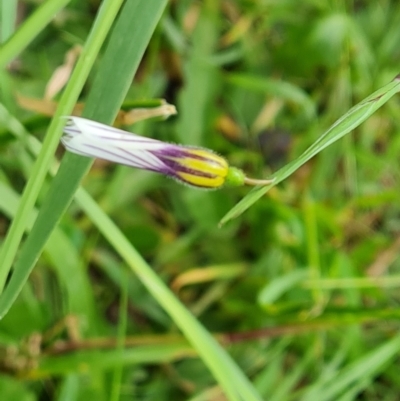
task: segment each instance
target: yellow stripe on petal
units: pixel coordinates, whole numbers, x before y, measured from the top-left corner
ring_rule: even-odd
[[[222,186],[228,173],[229,166],[226,160],[218,155],[208,150],[191,148],[193,149],[188,149],[184,157],[173,158],[186,171],[177,171],[176,175],[184,182],[190,185],[203,188],[218,188]]]
[[[226,168],[228,168],[228,164],[226,160],[224,158],[213,152],[205,149],[198,149],[192,148],[194,149],[190,149],[190,153],[208,160],[211,162],[215,162],[215,163],[225,167]]]
[[[220,176],[225,177],[228,171],[228,164],[225,159],[216,154],[212,153],[212,152],[200,149],[190,149],[186,157],[178,158],[175,160],[182,166],[192,170],[197,171],[204,174],[211,174]],[[189,157],[192,155],[199,157]]]
[[[208,177],[204,176],[200,176],[188,173],[182,172],[178,172],[177,177],[187,184],[195,186],[195,187],[213,189],[221,187],[225,181],[225,177],[217,176],[212,176]]]

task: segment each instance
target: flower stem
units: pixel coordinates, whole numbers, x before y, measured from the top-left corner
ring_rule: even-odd
[[[256,186],[258,185],[263,186],[271,184],[275,181],[275,178],[271,179],[264,179],[266,180],[260,179],[255,179],[247,177],[245,177],[244,180],[244,184],[252,186]]]

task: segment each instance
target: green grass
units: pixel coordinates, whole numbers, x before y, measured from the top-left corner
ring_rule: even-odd
[[[398,97],[400,4],[387,0],[378,2],[308,1],[259,2],[121,1],[86,2],[49,0],[20,11],[23,23],[15,27],[17,1],[1,2],[0,101],[0,391],[7,399],[38,400],[210,400],[224,397],[229,400],[396,400],[399,390],[397,357],[400,347],[398,332],[399,238]],[[58,147],[63,121],[78,100],[85,103],[83,116],[111,125],[123,103],[143,104],[162,97],[178,107],[178,115],[165,121],[149,120],[134,124],[133,132],[165,141],[212,148],[254,178],[275,177],[272,185],[260,188],[226,188],[216,191],[193,190],[159,175],[99,162],[65,152]],[[57,111],[51,120],[18,106],[16,93],[41,99],[50,76],[63,62],[66,52],[77,43],[84,49],[58,103]]]

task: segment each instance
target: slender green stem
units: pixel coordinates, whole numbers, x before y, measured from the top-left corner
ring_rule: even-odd
[[[117,349],[121,355],[122,360],[125,349],[126,335],[127,326],[128,302],[128,284],[127,273],[121,275],[121,284],[122,294],[120,302],[119,313],[119,322],[117,342]],[[122,364],[114,369],[113,376],[111,383],[111,390],[110,401],[119,401],[121,394],[121,386],[123,374],[123,366]]]
[[[319,253],[320,249],[318,241],[318,230],[316,212],[316,204],[310,193],[306,193],[304,197],[303,204],[304,217],[307,236],[307,253],[309,277],[314,280],[317,280],[321,278],[321,272],[320,257]],[[314,287],[312,290],[314,301],[317,305],[321,306],[324,299],[324,295],[320,288]]]

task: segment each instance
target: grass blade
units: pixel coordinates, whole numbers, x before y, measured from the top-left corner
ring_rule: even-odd
[[[288,177],[313,157],[326,148],[360,125],[393,96],[400,91],[400,78],[396,77],[393,81],[381,88],[352,108],[343,116],[338,120],[316,141],[301,155],[296,159],[279,170],[270,177],[276,180],[270,185],[252,190],[249,194],[226,214],[220,221],[221,226],[230,220],[237,217],[245,211],[273,187]]]
[[[132,246],[124,235],[93,199],[86,193],[81,193],[79,197],[86,213],[104,236],[139,278],[153,296],[174,320],[178,326],[220,383],[230,400],[237,400],[256,401],[260,399],[255,389],[230,357],[216,341],[182,304],[162,281],[136,250]]]
[[[0,68],[4,68],[9,63],[34,40],[37,36],[46,26],[56,13],[69,3],[70,0],[48,0],[43,3],[23,24],[0,48]],[[4,11],[7,3],[13,3],[10,0],[4,1]]]
[[[0,13],[1,17],[0,30],[0,43],[5,41],[11,36],[15,29],[17,10],[18,3],[17,0],[8,0],[7,2],[5,1],[1,2],[1,6]]]
[[[122,1],[105,0],[100,10],[98,17],[88,38],[80,58],[72,75],[69,83],[60,101],[60,104],[50,125],[40,153],[32,170],[31,176],[26,186],[15,218],[12,223],[2,247],[0,251],[0,293],[4,286],[6,278],[10,270],[23,234],[28,223],[28,219],[50,166],[52,159],[58,144],[64,122],[60,118],[60,116],[70,114],[73,107],[76,102],[92,66],[119,9]]]

